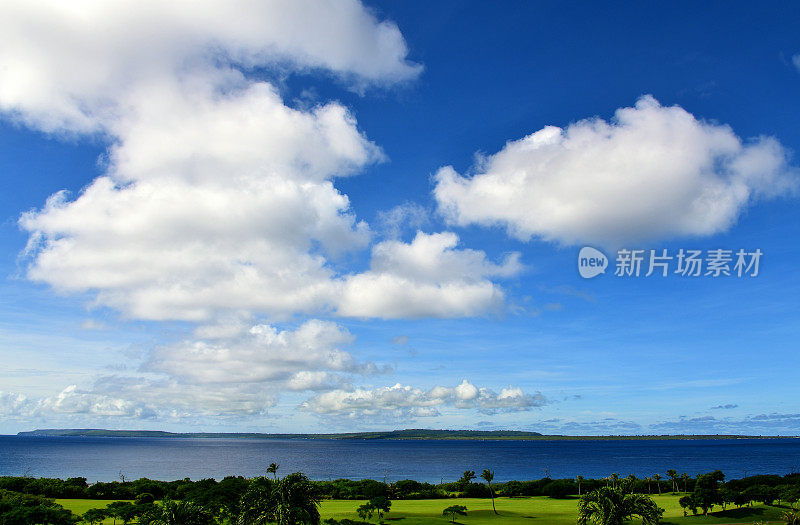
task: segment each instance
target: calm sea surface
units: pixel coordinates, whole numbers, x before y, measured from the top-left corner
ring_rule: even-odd
[[[394,480],[405,479],[434,482],[455,480],[466,469],[479,471],[489,467],[495,471],[497,481],[536,479],[544,477],[546,468],[551,478],[583,477],[603,477],[615,472],[623,476],[630,474],[642,477],[674,469],[694,475],[716,469],[722,469],[728,478],[764,473],[784,474],[800,470],[800,439],[784,439],[589,441],[450,441],[202,439],[150,438],[72,438],[0,436],[0,475],[27,475],[37,477],[86,477],[91,481],[117,480],[122,472],[128,480],[143,477],[162,480],[215,478],[220,479],[228,475],[253,476],[263,474],[268,463],[279,462],[281,472],[302,471],[314,479],[365,478]]]

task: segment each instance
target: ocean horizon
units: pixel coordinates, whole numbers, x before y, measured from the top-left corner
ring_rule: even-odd
[[[221,478],[228,476],[251,477],[264,474],[267,465],[276,461],[284,473],[300,471],[317,480],[344,478],[394,481],[406,479],[435,483],[454,481],[466,470],[493,469],[498,482],[544,478],[605,477],[614,473],[644,477],[674,469],[691,476],[719,469],[730,479],[759,474],[786,474],[800,471],[800,440],[793,438],[657,439],[615,440],[578,439],[545,441],[512,440],[281,439],[234,438],[48,437],[15,436],[0,436],[0,475],[42,477],[85,477],[91,482],[146,478],[161,480]]]

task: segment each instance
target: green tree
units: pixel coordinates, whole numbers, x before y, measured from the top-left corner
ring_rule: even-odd
[[[279,468],[279,464],[273,462],[273,463],[270,464],[266,470],[267,473],[272,473],[274,477],[275,480],[277,480],[277,472]]]
[[[661,494],[661,487],[660,483],[661,477],[659,474],[655,474],[653,477],[658,488],[658,492],[660,496]]]
[[[475,471],[469,470],[468,470],[463,473],[461,478],[459,479],[459,483],[460,483],[465,486],[469,484],[472,480],[476,478],[476,476]]]
[[[619,479],[619,474],[617,473],[612,473],[610,477],[610,480],[612,488],[617,488],[617,486]]]
[[[276,494],[278,501],[278,513],[276,521],[278,525],[298,525],[302,524],[315,525],[320,523],[319,507],[320,503],[320,496],[314,484],[303,474],[299,472],[294,472],[277,481],[276,488]]]
[[[580,498],[578,509],[578,525],[621,525],[635,515],[640,516],[644,525],[654,525],[659,523],[664,510],[659,508],[651,498],[645,495],[628,493],[624,488],[602,487],[586,494]]]
[[[86,511],[81,517],[82,521],[87,523],[90,525],[95,525],[104,521],[108,516],[108,515],[105,509],[94,508]]]
[[[136,496],[135,500],[136,504],[146,504],[153,503],[155,502],[155,498],[152,494],[148,493],[141,493]]]
[[[385,496],[376,496],[378,497],[371,498],[369,502],[374,508],[378,518],[379,522],[382,522],[383,516],[384,514],[389,512],[392,504],[390,500]]]
[[[174,501],[169,498],[165,498],[160,504],[154,505],[151,511],[139,518],[139,523],[143,525],[214,525],[217,523],[212,514],[206,509],[190,501]]]
[[[236,521],[240,525],[264,525],[275,521],[276,509],[276,500],[274,496],[275,486],[278,482],[263,476],[259,476],[250,480],[249,487],[242,496],[239,506],[240,511]]]
[[[263,476],[252,479],[248,489],[242,497],[239,516],[237,521],[239,525],[260,525],[270,523],[275,523],[279,525],[298,525],[303,524],[316,525],[320,523],[319,507],[320,503],[320,496],[314,484],[302,473],[297,472],[288,475],[283,478],[271,480]]]
[[[484,469],[481,476],[487,482],[490,494],[490,497],[492,502],[493,510],[496,515],[498,514],[496,510],[494,499],[494,494],[492,488],[492,481],[494,477],[494,472],[488,469]]]
[[[581,493],[581,489],[582,483],[584,480],[583,476],[579,475],[575,478],[578,488],[578,494],[580,497]]]
[[[690,478],[690,477],[687,473],[683,473],[681,476],[681,478],[684,482],[684,492],[688,492],[688,481]]]
[[[50,499],[35,495],[25,494],[4,490],[0,490],[0,525],[26,525],[37,524],[60,525],[71,525],[77,522],[78,518],[72,514],[70,510],[64,508]]]
[[[137,506],[129,502],[123,501],[116,501],[107,505],[106,510],[107,516],[113,518],[115,525],[117,519],[120,519],[124,525],[134,520],[139,514]]]
[[[687,509],[691,510],[693,515],[697,515],[697,505],[693,496],[691,495],[687,495],[681,497],[678,502],[681,507],[682,507],[685,518],[687,515]]]
[[[463,516],[467,516],[467,507],[462,505],[454,505],[448,507],[443,510],[442,515],[445,516],[449,516],[452,523],[455,523],[455,517],[458,515]]]
[[[631,474],[626,477],[624,482],[625,484],[624,486],[627,488],[629,492],[633,493],[636,480],[636,479],[635,475]]]
[[[696,503],[703,511],[703,515],[707,515],[709,510],[712,510],[714,505],[722,504],[722,496],[720,492],[720,484],[724,479],[724,475],[719,469],[710,473],[697,475],[694,490],[692,495]]]
[[[673,494],[677,492],[677,484],[678,474],[676,470],[674,469],[670,469],[666,472],[672,483],[672,490]]]
[[[358,516],[364,521],[370,521],[376,509],[369,501],[367,503],[360,505],[356,510]]]

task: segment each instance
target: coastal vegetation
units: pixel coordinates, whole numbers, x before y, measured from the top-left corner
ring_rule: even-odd
[[[217,525],[306,524],[347,525],[402,520],[402,525],[453,521],[470,525],[530,523],[530,518],[542,518],[539,523],[617,525],[633,518],[635,523],[654,524],[752,523],[759,520],[776,523],[799,523],[800,474],[754,476],[726,481],[721,471],[683,477],[672,471],[664,478],[611,475],[603,479],[552,479],[494,482],[494,473],[486,468],[480,484],[474,470],[466,470],[457,482],[434,484],[405,480],[388,483],[375,480],[350,480],[312,481],[300,472],[278,476],[278,465],[271,465],[267,475],[254,478],[232,477],[221,479],[160,481],[146,479],[90,483],[84,478],[56,479],[0,476],[0,521],[3,525],[68,524]]]

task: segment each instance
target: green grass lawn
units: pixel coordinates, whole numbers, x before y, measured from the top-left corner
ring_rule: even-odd
[[[385,519],[388,524],[404,525],[431,524],[437,523],[444,525],[450,521],[441,515],[443,509],[452,505],[466,505],[468,515],[457,518],[457,522],[466,525],[480,525],[489,524],[506,525],[535,524],[574,525],[577,517],[577,498],[569,499],[553,499],[545,497],[533,497],[529,498],[496,498],[496,505],[499,515],[493,513],[490,499],[404,500],[392,501],[392,509]],[[665,510],[663,522],[665,525],[674,524],[717,524],[740,523],[750,524],[757,520],[774,521],[778,524],[783,508],[758,505],[749,509],[735,509],[706,516],[695,516],[683,517],[683,512],[678,503],[678,495],[653,496],[658,505]],[[336,500],[323,502],[321,512],[326,517],[358,519],[355,509],[364,502]]]
[[[88,510],[94,508],[105,508],[112,500],[75,499],[55,499],[56,503],[60,504],[65,508],[71,510],[74,514],[81,515]],[[112,524],[115,522],[111,519],[106,519],[103,524]]]
[[[558,525],[575,524],[577,515],[577,499],[552,499],[545,497],[525,498],[497,498],[495,502],[499,515],[494,515],[490,499],[397,500],[393,501],[391,512],[384,517],[388,525],[446,524],[450,521],[441,515],[443,509],[452,505],[466,505],[468,515],[457,518],[457,523],[465,525],[483,525],[487,524],[506,525]],[[695,516],[683,517],[683,512],[678,503],[678,495],[653,496],[658,505],[666,510],[663,521],[665,525],[714,524],[752,523],[759,520],[778,523],[784,508],[780,507],[757,505],[751,508],[733,509],[707,516]],[[321,512],[323,519],[331,517],[338,519],[347,518],[358,520],[356,509],[364,501],[342,500],[329,500],[322,503]],[[91,508],[102,508],[109,504],[108,500],[61,499],[55,501],[77,514],[81,514]],[[113,520],[106,520],[104,524],[112,524]]]

